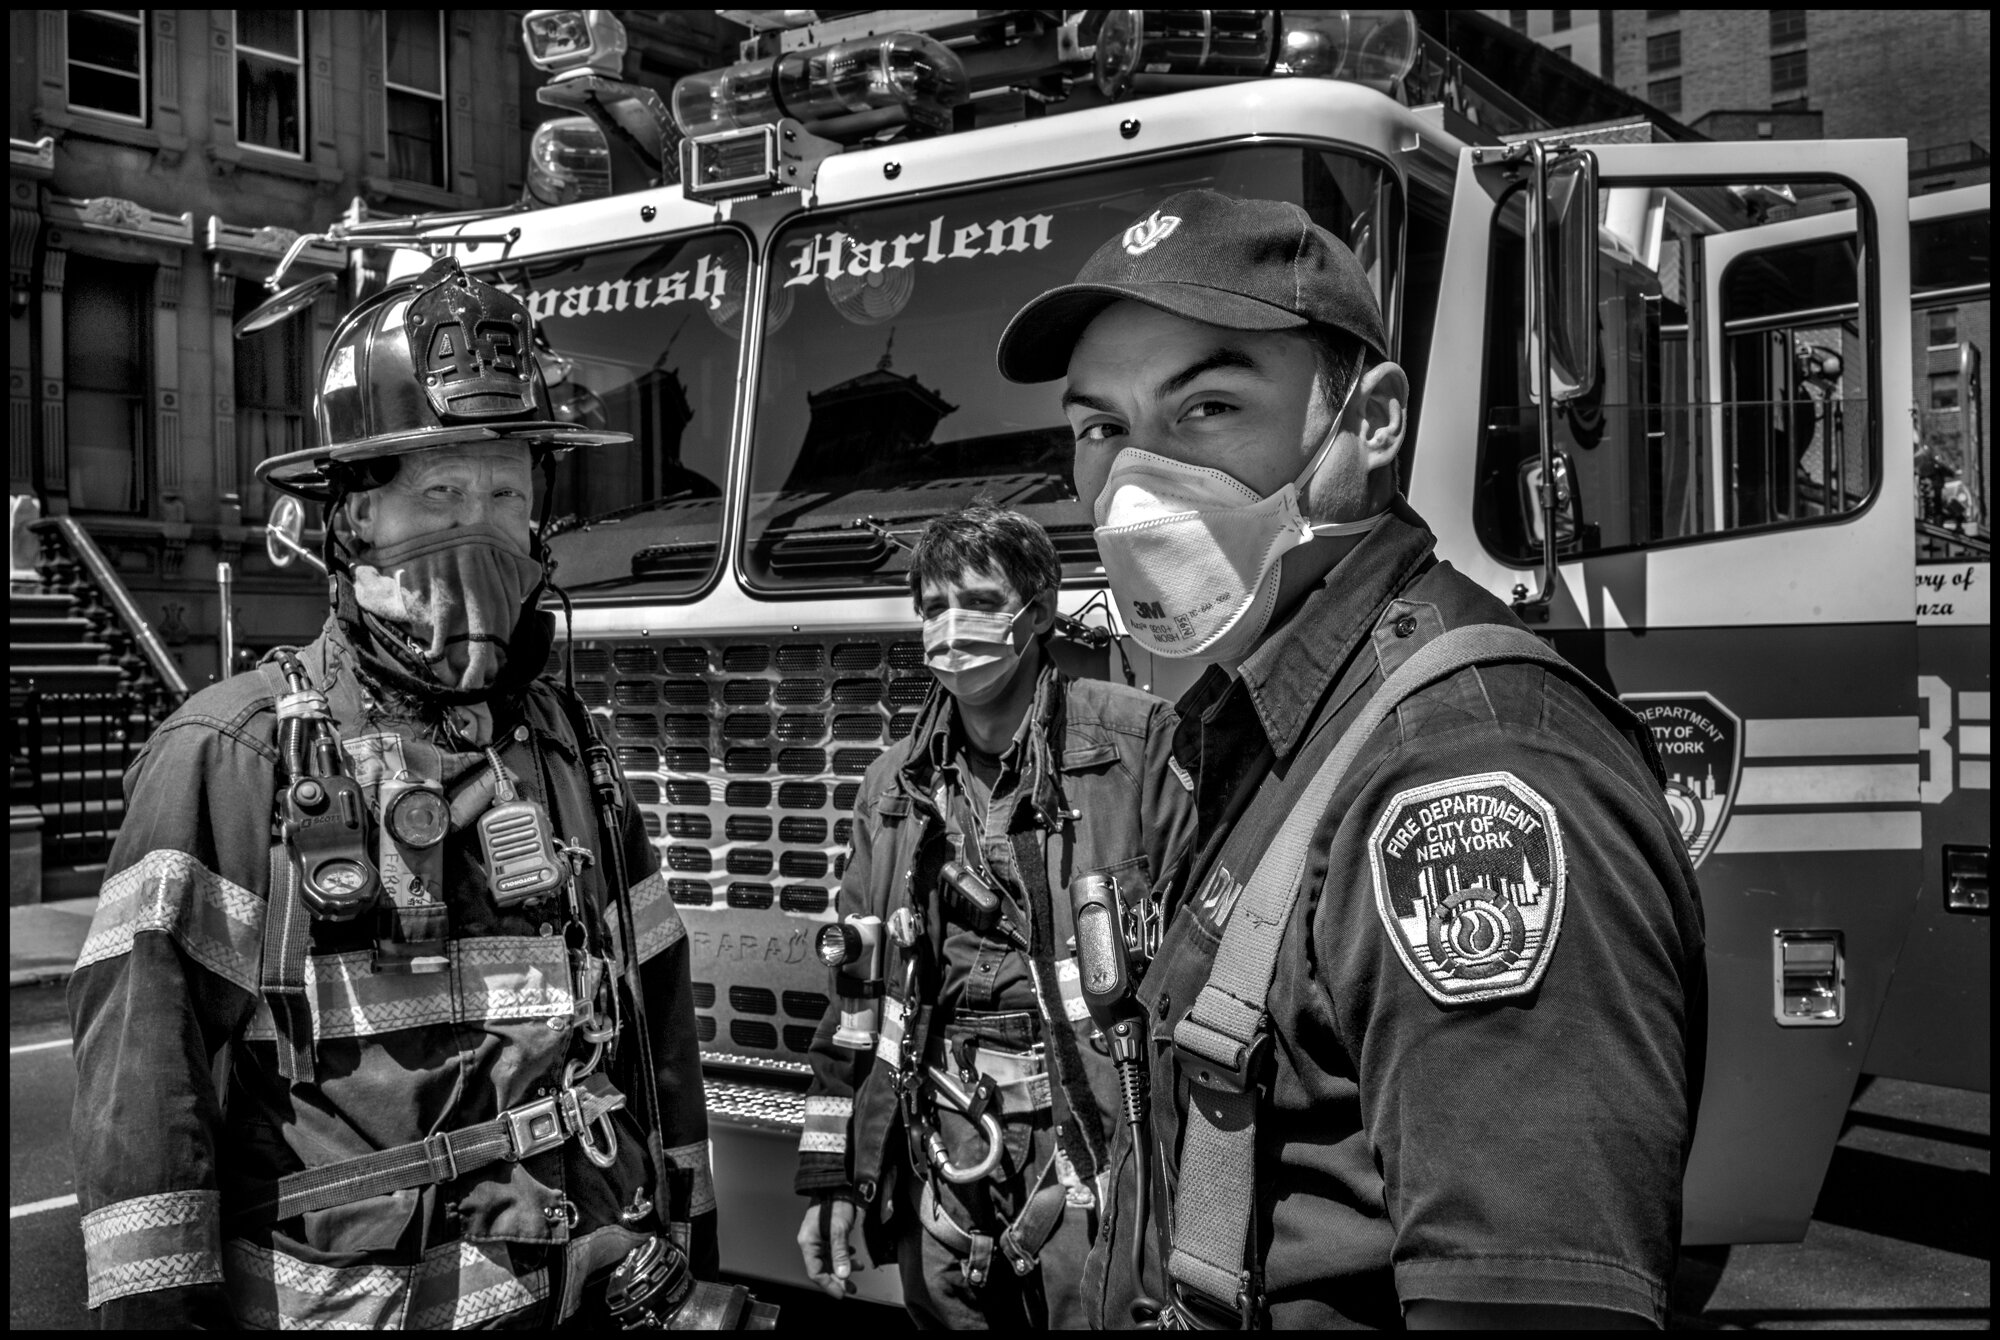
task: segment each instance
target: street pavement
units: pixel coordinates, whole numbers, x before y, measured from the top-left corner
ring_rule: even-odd
[[[1877,1079],[1858,1092],[1804,1243],[1697,1249],[1686,1254],[1674,1294],[1675,1325],[1692,1329],[1991,1329],[1990,1095]],[[67,1137],[75,1084],[61,982],[87,924],[86,904],[10,909],[10,1328],[79,1329],[88,1327],[80,1227]],[[836,1302],[814,1292],[750,1282],[762,1297],[781,1305],[781,1330],[827,1329],[858,1324],[881,1330],[908,1329],[901,1313],[862,1302]]]

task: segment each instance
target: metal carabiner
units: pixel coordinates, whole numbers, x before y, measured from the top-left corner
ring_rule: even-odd
[[[575,1135],[585,1156],[596,1166],[609,1169],[615,1161],[618,1148],[618,1133],[607,1112],[594,1122],[583,1124]],[[589,1064],[573,1060],[565,1065],[563,1081],[565,1090],[573,1089],[595,1064],[598,1053],[594,1053]],[[593,1140],[593,1127],[601,1128],[603,1143],[601,1147]]]
[[[997,1167],[1004,1151],[1002,1131],[998,1119],[990,1109],[978,1113],[976,1121],[988,1145],[984,1158],[970,1168],[961,1168],[952,1162],[941,1136],[933,1130],[925,1135],[926,1156],[939,1175],[954,1183],[968,1183],[983,1179]],[[956,1110],[969,1116],[976,1110],[976,1100],[948,1073],[932,1068],[928,1074],[929,1083]]]

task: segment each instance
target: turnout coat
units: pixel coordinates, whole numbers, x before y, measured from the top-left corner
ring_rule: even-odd
[[[688,1245],[697,1275],[715,1270],[714,1204],[684,930],[628,798],[611,833],[596,814],[573,720],[545,679],[490,702],[494,745],[522,793],[547,805],[558,837],[599,856],[579,877],[591,935],[571,932],[559,896],[502,910],[492,897],[473,825],[495,792],[490,762],[371,684],[337,620],[297,655],[325,694],[370,813],[370,855],[385,757],[440,779],[452,810],[442,863],[449,922],[446,970],[414,974],[375,970],[371,920],[313,923],[304,976],[306,1031],[287,1035],[264,984],[267,905],[283,853],[272,827],[280,761],[272,678],[263,671],[239,675],[196,694],[154,734],[126,777],[127,810],[70,990],[78,1078],[73,1135],[91,1306],[109,1326],[428,1328],[552,1324],[578,1310],[586,1281],[612,1267],[646,1233],[668,1230]],[[276,1220],[250,1212],[284,1176],[484,1124],[564,1091],[566,1065],[590,1054],[577,1026],[591,1009],[630,1012],[633,992],[608,986],[635,968],[642,982],[657,1074],[640,1074],[628,1019],[599,1069],[628,1101],[609,1116],[619,1139],[609,1168],[587,1159],[574,1138],[422,1184]],[[636,944],[622,944],[606,878],[605,840],[619,842],[630,880]],[[666,1205],[640,1205],[653,1177],[640,1088],[650,1083],[659,1099]],[[288,1035],[310,1058],[288,1080],[277,1057]]]

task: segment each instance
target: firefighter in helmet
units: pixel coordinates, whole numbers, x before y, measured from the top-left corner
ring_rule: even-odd
[[[550,567],[532,521],[539,467],[563,450],[629,440],[555,421],[522,302],[444,261],[356,307],[332,336],[315,398],[317,445],[264,461],[259,477],[325,507],[331,612],[318,638],[198,693],[155,731],[128,776],[126,812],[70,991],[78,1076],[73,1138],[92,1307],[108,1327],[502,1327],[658,1320],[688,1292],[696,1309],[744,1300],[690,1280],[715,1273],[714,1207],[685,935],[617,768],[575,698],[544,678],[554,621],[537,607]]]

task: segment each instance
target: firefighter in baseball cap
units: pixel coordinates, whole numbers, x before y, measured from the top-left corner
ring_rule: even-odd
[[[1151,1040],[1151,1124],[1121,1129],[1109,1166],[1123,1170],[1083,1277],[1091,1324],[1178,1327],[1613,1327],[1664,1323],[1680,1225],[1680,1195],[1703,1064],[1705,977],[1701,904],[1646,726],[1527,632],[1506,605],[1436,556],[1437,539],[1397,490],[1412,388],[1389,343],[1373,283],[1345,244],[1296,203],[1193,190],[1169,196],[1100,248],[1075,279],[1028,302],[1001,337],[1000,371],[1017,382],[1063,381],[1078,492],[1095,509],[1097,550],[1130,636],[1154,655],[1209,663],[1179,708],[1171,765],[1196,799],[1199,845],[1158,877],[1181,894],[1137,995]]]
[[[715,1212],[685,934],[617,765],[576,698],[544,677],[554,621],[537,607],[549,568],[533,523],[536,463],[563,449],[628,440],[556,420],[535,358],[531,313],[515,298],[446,261],[358,306],[334,332],[315,399],[316,443],[262,463],[260,478],[325,506],[333,609],[318,639],[200,692],[156,730],[128,776],[128,806],[70,993],[79,1075],[73,1132],[91,1303],[103,1325],[388,1328],[715,1325],[768,1315],[735,1288],[696,1281],[716,1271]]]

